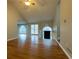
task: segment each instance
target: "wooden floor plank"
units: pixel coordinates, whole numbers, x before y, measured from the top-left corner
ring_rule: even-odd
[[[7,59],[68,59],[68,58],[59,46],[55,40],[50,40],[52,41],[48,40],[46,41],[48,42],[44,42],[45,40],[40,39],[39,38],[38,43],[34,42],[33,43],[31,39],[27,39],[24,45],[22,46],[19,45],[19,40],[17,39],[9,41],[8,40],[7,49],[8,50],[7,53],[8,54]]]

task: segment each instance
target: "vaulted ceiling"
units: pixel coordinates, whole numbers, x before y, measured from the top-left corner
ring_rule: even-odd
[[[46,20],[45,21],[49,20],[53,20],[55,18],[55,14],[56,10],[57,0],[31,0],[31,3],[35,3],[35,5],[32,5],[28,6],[24,4],[25,0],[8,0],[8,2],[12,3],[22,16],[27,22],[36,22],[44,20],[42,21]]]

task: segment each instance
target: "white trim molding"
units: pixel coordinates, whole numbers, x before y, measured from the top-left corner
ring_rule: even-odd
[[[17,39],[17,37],[15,38],[11,38],[6,41],[9,41]]]
[[[55,39],[58,44],[65,54],[66,54],[69,59],[73,59],[71,57],[63,47],[59,42]]]

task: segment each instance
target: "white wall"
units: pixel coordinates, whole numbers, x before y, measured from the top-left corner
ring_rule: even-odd
[[[53,30],[53,25],[52,27],[53,23],[53,20],[49,21],[46,21],[38,22],[39,28],[39,34],[40,32],[42,39],[43,37],[42,33],[43,34],[43,32],[42,32],[44,27],[47,26],[51,27]]]
[[[71,56],[72,52],[71,54],[72,50],[72,0],[61,0],[59,5],[57,5],[56,10],[56,16],[54,22],[53,28],[56,30],[55,32],[55,36],[58,40],[59,33],[60,35],[60,43],[70,56]]]
[[[20,18],[19,14],[18,13],[12,4],[8,3],[6,4],[8,4],[7,7],[7,39],[9,39],[17,37],[17,22]]]
[[[61,43],[61,45],[65,48],[66,51],[69,53],[70,56],[71,56],[71,52],[70,51],[72,51],[72,0],[61,0],[61,3],[60,3],[60,43]],[[69,50],[71,50],[69,51]]]
[[[55,35],[58,41],[59,39],[60,41],[60,4],[57,3],[56,8],[56,13],[54,23],[54,27],[53,27],[55,30]],[[59,0],[57,0],[57,1],[58,1]]]

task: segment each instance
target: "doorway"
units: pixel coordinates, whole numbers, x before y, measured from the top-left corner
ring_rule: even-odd
[[[52,41],[52,28],[48,26],[47,26],[43,28],[43,39],[51,39]]]

